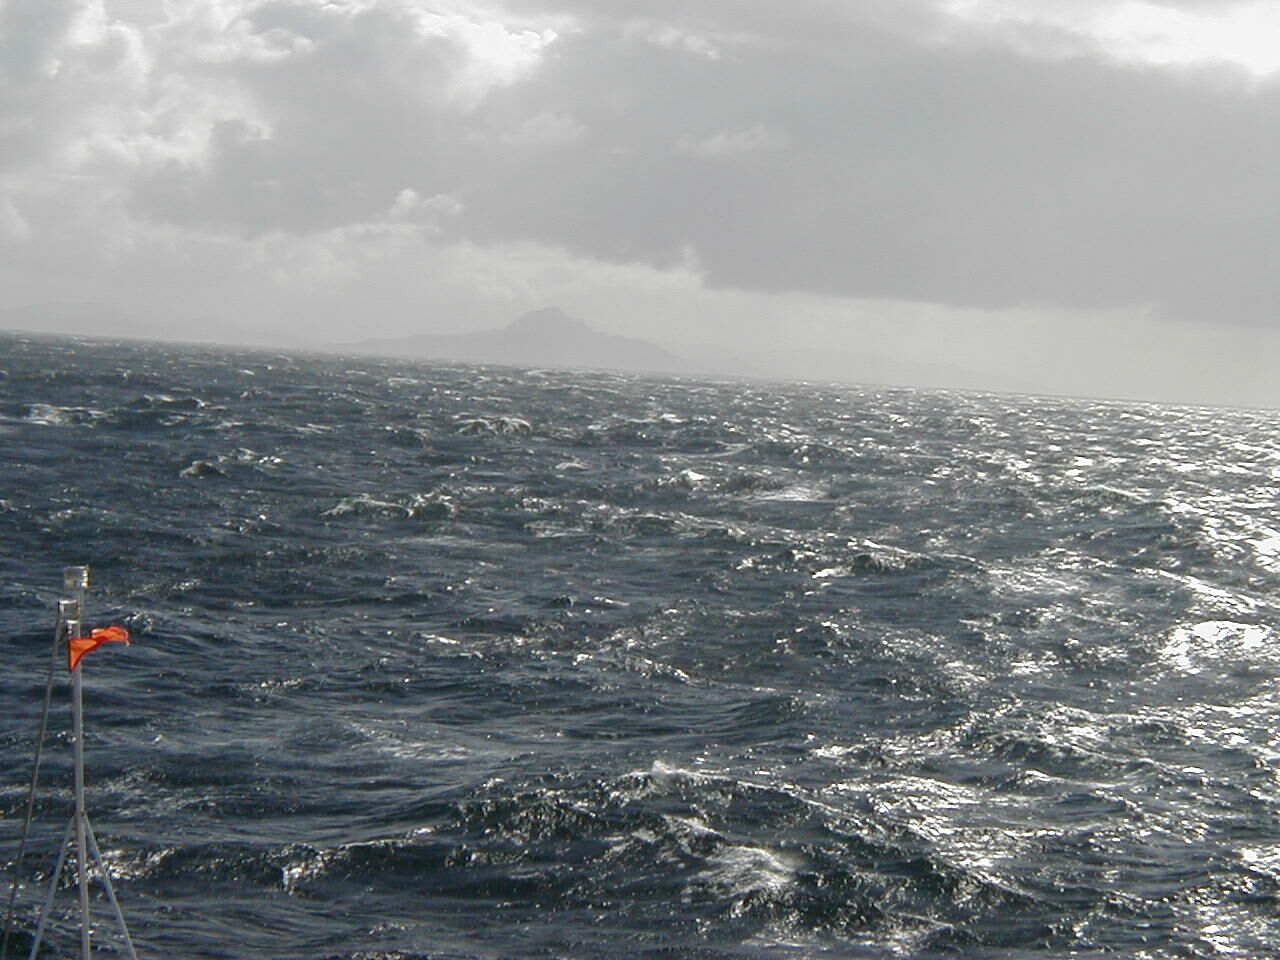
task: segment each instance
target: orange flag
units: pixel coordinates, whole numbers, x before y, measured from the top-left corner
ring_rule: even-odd
[[[69,640],[68,649],[68,671],[72,672],[77,668],[82,658],[104,644],[111,643],[123,643],[128,645],[130,641],[129,633],[125,628],[118,626],[94,629],[87,637]]]

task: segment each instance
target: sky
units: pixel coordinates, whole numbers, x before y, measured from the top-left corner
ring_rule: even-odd
[[[0,326],[303,345],[496,327],[527,311],[555,304],[605,332],[645,338],[685,355],[722,357],[757,372],[824,380],[859,375],[873,356],[898,380],[961,372],[978,386],[1178,401],[1280,406],[1280,155],[1280,0],[227,0],[0,0]]]

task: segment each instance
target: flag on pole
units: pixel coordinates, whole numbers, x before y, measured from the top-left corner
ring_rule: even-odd
[[[94,629],[88,636],[81,638],[73,638],[69,640],[68,649],[68,671],[73,672],[78,666],[82,658],[102,645],[110,643],[123,643],[128,645],[130,641],[129,633],[125,628],[118,626]]]

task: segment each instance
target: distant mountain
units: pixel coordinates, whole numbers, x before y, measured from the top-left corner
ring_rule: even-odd
[[[555,307],[525,313],[506,327],[471,333],[445,335],[425,334],[400,338],[371,339],[333,347],[346,352],[441,359],[523,366],[584,368],[655,372],[690,372],[693,368],[687,361],[648,341],[602,333]]]
[[[626,371],[829,381],[862,384],[894,384],[932,388],[1032,392],[1031,386],[1006,378],[946,364],[926,363],[830,349],[780,349],[768,355],[745,356],[728,349],[715,356],[679,357],[652,343],[639,339],[606,334],[554,307],[526,313],[505,327],[466,334],[441,335],[427,334],[398,338],[371,339],[328,347],[340,352],[524,366],[621,370]]]

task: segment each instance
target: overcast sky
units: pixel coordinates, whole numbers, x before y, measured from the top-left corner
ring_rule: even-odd
[[[0,0],[0,308],[87,303],[147,319],[175,338],[271,338],[303,343],[490,327],[554,303],[605,331],[644,337],[686,354],[730,353],[785,374],[839,375],[844,351],[964,369],[1038,390],[1280,405],[1280,124],[1280,0],[438,0]],[[75,323],[66,310],[48,309],[48,327]]]

